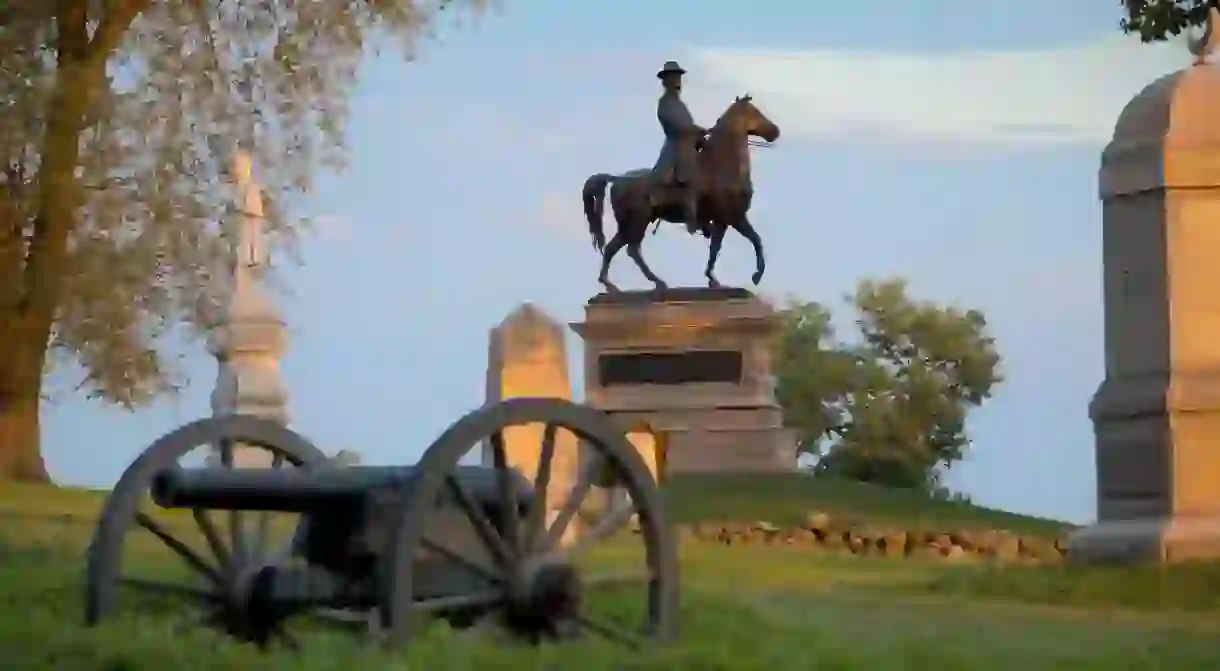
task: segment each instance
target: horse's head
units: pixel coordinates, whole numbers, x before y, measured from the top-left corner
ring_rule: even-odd
[[[775,142],[780,136],[780,128],[762,113],[752,102],[752,97],[748,94],[737,97],[717,122],[717,126],[734,133],[738,133],[744,136],[756,136],[767,142]]]

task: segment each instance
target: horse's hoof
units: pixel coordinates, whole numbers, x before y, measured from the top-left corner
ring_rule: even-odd
[[[722,287],[721,283],[714,279],[710,279],[708,282],[708,287],[713,289],[717,289]]]
[[[760,271],[753,274],[751,280],[752,278],[752,283],[756,286],[759,284],[764,274]]]

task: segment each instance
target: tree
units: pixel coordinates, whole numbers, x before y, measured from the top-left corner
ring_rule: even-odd
[[[829,310],[815,302],[792,301],[781,313],[782,324],[774,350],[774,367],[777,400],[784,409],[785,424],[796,433],[798,454],[820,455],[826,439],[841,429],[846,411],[844,404],[852,385],[851,377],[857,362],[855,354],[840,347],[836,341]]]
[[[1189,27],[1205,25],[1209,7],[1216,5],[1215,0],[1121,0],[1125,14],[1119,25],[1125,34],[1138,34],[1142,42],[1161,41],[1180,34]]]
[[[0,4],[0,479],[46,481],[39,443],[38,408],[44,375],[51,365],[75,364],[82,372],[79,387],[91,396],[130,409],[181,385],[166,351],[167,335],[198,335],[207,325],[217,300],[214,274],[227,249],[219,230],[233,199],[223,166],[238,145],[253,156],[268,199],[269,227],[290,250],[301,221],[292,214],[318,168],[343,166],[343,129],[360,59],[384,37],[395,38],[407,53],[452,0],[279,0],[264,2],[141,0],[46,0]]]
[[[857,314],[860,341],[851,344],[830,341],[829,313],[814,304],[793,304],[785,312],[785,328],[777,352],[777,393],[789,424],[798,430],[802,450],[819,456],[816,473],[893,486],[937,489],[941,470],[964,458],[969,442],[965,427],[968,411],[983,404],[998,381],[1000,359],[982,313],[913,300],[901,280],[863,281],[849,300]]]

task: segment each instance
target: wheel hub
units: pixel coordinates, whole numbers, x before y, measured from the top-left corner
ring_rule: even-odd
[[[566,563],[546,563],[528,570],[521,576],[511,594],[505,612],[505,623],[510,630],[533,640],[540,638],[554,638],[559,635],[563,624],[571,620],[579,611],[583,592],[578,570]]]
[[[235,638],[262,646],[267,644],[274,629],[288,614],[278,607],[273,598],[271,586],[275,578],[275,567],[264,567],[258,570],[250,569],[240,570],[228,583],[216,610],[210,620],[212,624]]]

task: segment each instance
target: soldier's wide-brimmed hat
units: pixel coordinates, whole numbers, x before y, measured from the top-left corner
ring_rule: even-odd
[[[662,68],[657,74],[657,78],[662,78],[668,75],[683,75],[687,72],[675,61],[667,61]]]

